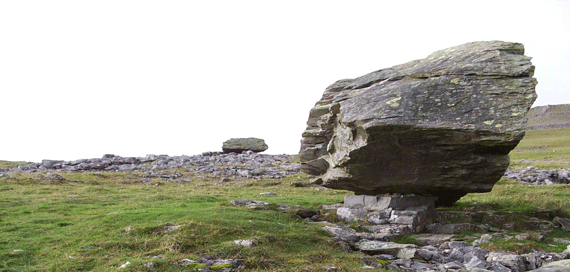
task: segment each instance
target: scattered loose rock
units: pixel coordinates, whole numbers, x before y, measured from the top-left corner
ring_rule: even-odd
[[[412,271],[447,271],[464,269],[470,271],[560,271],[567,262],[558,262],[570,256],[570,247],[563,253],[534,252],[527,254],[517,254],[510,252],[490,252],[482,249],[478,246],[495,238],[541,241],[545,237],[534,232],[524,233],[511,237],[503,233],[507,230],[513,231],[528,230],[552,230],[557,229],[570,230],[570,219],[565,218],[556,211],[546,210],[537,211],[535,217],[520,218],[520,214],[493,214],[484,207],[474,207],[473,211],[461,212],[434,210],[433,198],[404,194],[387,194],[376,196],[348,196],[342,204],[323,205],[321,210],[310,210],[297,205],[271,205],[267,202],[254,200],[231,200],[232,205],[263,209],[272,207],[302,218],[309,222],[319,221],[328,214],[336,214],[339,219],[353,222],[350,226],[346,224],[318,223],[312,224],[327,224],[323,228],[331,233],[336,241],[347,251],[361,251],[371,256],[361,258],[365,268],[385,268]],[[174,168],[178,165],[195,165],[190,171],[213,173],[220,177],[241,176],[251,178],[262,176],[283,176],[298,173],[299,165],[292,163],[292,156],[280,155],[263,155],[252,152],[225,154],[210,152],[203,155],[174,157],[149,155],[144,158],[124,158],[109,154],[100,159],[82,160],[70,162],[49,160],[28,168],[13,168],[8,171],[24,172],[66,172],[82,164],[83,171],[115,171],[130,162],[135,163],[123,169],[145,168],[146,179],[179,180],[183,175],[178,172],[165,174],[160,170]],[[179,263],[203,271],[238,271],[244,268],[243,260],[219,259],[205,256],[199,260],[181,259]],[[454,235],[467,230],[487,232],[471,243],[461,241]],[[246,247],[252,247],[258,244],[253,240],[237,240],[232,243]],[[159,234],[177,229],[180,225],[167,225],[155,232]],[[414,242],[398,243],[392,241],[406,235]],[[157,265],[151,261],[143,264],[146,268],[153,269]],[[513,226],[512,217],[526,224]],[[92,250],[94,246],[86,245],[81,250]],[[278,196],[270,191],[259,195]],[[240,168],[226,165],[252,165]],[[334,271],[336,267],[328,265],[327,270]],[[127,267],[131,262],[126,262],[118,268]],[[46,178],[54,173],[39,175]],[[385,263],[378,260],[390,260],[390,264]],[[430,233],[417,233],[420,229]],[[567,240],[559,238],[556,242],[563,242]],[[79,195],[68,195],[71,199]],[[124,231],[131,231],[129,225]],[[23,251],[16,248],[14,253]],[[98,168],[106,164],[106,168]]]
[[[264,193],[259,193],[259,195],[274,196],[280,196],[280,195],[275,193],[269,192],[262,192]]]
[[[536,185],[568,184],[570,184],[570,169],[560,169],[544,170],[538,169],[534,166],[530,166],[522,170],[507,170],[504,175],[506,178],[518,181],[523,184]]]
[[[377,225],[363,225],[352,228],[342,224],[337,225],[328,224],[322,228],[332,234],[341,247],[349,251],[360,251],[380,260],[389,260],[393,261],[384,268],[396,270],[415,271],[491,271],[502,272],[527,271],[538,268],[548,263],[569,257],[570,251],[570,245],[568,252],[558,253],[537,252],[526,254],[517,254],[510,252],[492,252],[482,249],[478,245],[489,242],[492,238],[515,239],[501,232],[483,234],[477,239],[471,243],[456,240],[454,233],[462,232],[466,230],[477,229],[485,231],[491,231],[491,227],[484,228],[470,223],[442,224],[437,220],[447,220],[451,218],[458,220],[471,220],[484,218],[490,223],[503,223],[510,218],[500,215],[494,215],[485,211],[470,213],[464,218],[459,217],[455,212],[446,215],[444,211],[438,211],[434,223],[427,225],[426,231],[442,232],[446,234],[430,233],[412,234],[416,231],[411,229],[409,225],[397,225],[388,221]],[[388,214],[394,212],[394,208],[403,203],[414,203],[413,198],[407,200],[387,201],[381,197],[361,196],[353,196],[346,198],[343,206],[337,205],[327,206],[329,212],[334,206],[338,209],[337,214],[341,213],[340,218],[359,218],[353,222],[363,221],[379,211],[371,211],[377,207],[390,208]],[[524,239],[541,240],[545,237],[537,233],[529,234],[522,233],[517,238]],[[407,234],[415,244],[405,244],[390,242]],[[562,227],[560,223],[543,220],[550,223],[551,230]],[[393,206],[389,207],[378,203],[392,202]],[[521,214],[513,214],[512,217],[516,217],[521,221]],[[402,208],[410,209],[418,203],[407,207],[403,204]],[[352,213],[349,217],[341,214],[345,212]],[[372,262],[362,261],[367,266]],[[547,210],[542,213],[551,216]],[[564,219],[556,216],[556,221]],[[366,231],[359,233],[358,228]],[[532,227],[535,232],[537,227]]]
[[[208,174],[214,177],[219,177],[222,182],[230,181],[232,177],[238,177],[251,179],[260,178],[270,178],[277,179],[300,172],[300,165],[292,162],[296,157],[289,155],[268,155],[249,152],[224,154],[213,152],[205,152],[205,154],[190,156],[147,155],[146,157],[124,157],[108,154],[99,159],[84,159],[72,161],[50,160],[44,160],[40,163],[15,166],[9,171],[30,173],[47,171],[66,172],[95,172],[102,171],[117,172],[140,171],[145,173],[140,182],[148,183],[153,178],[159,178],[165,181],[187,181],[180,172],[166,174],[161,171],[176,168],[188,168],[183,171]],[[63,180],[61,175],[54,173],[47,173],[44,178],[50,179]],[[3,173],[2,177],[9,177],[9,173]],[[151,185],[159,184],[154,181]]]

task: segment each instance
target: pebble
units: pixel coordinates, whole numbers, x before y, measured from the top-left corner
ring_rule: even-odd
[[[274,196],[280,196],[280,195],[275,193],[269,192],[262,192],[264,193],[259,193],[259,195]]]
[[[126,261],[126,263],[125,263],[118,268],[120,269],[125,268],[132,263],[128,262],[130,261]]]

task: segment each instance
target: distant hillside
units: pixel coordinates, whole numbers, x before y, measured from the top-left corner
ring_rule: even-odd
[[[555,128],[566,128],[570,127],[570,104],[562,104],[558,105],[553,105],[541,106],[535,107],[530,109],[527,115],[528,116],[527,127],[528,130],[544,129]]]

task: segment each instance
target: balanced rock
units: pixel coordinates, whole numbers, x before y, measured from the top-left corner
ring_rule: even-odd
[[[262,152],[268,149],[268,146],[263,139],[253,138],[233,138],[228,140],[223,143],[222,149],[224,153],[240,153],[244,151]]]
[[[466,194],[472,192],[488,192],[503,174],[509,164],[509,153],[524,136],[527,111],[536,99],[534,69],[529,57],[525,56],[523,44],[497,41],[470,43],[432,53],[427,58],[376,71],[357,78],[337,81],[326,89],[322,97],[310,111],[307,128],[302,135],[300,154],[302,172],[320,177],[325,187],[355,191],[356,194],[374,195],[393,193],[428,195],[439,197],[435,206],[450,205]]]

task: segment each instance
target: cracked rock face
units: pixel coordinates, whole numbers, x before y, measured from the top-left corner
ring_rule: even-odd
[[[432,53],[427,58],[376,71],[358,78],[337,81],[326,89],[322,97],[310,111],[307,128],[302,135],[300,154],[302,172],[321,177],[326,187],[353,191],[357,194],[376,195],[387,193],[419,194],[438,196],[437,206],[450,205],[469,192],[488,192],[503,174],[509,163],[509,153],[524,136],[527,112],[537,97],[535,90],[537,82],[533,77],[534,68],[529,57],[525,56],[523,44],[497,41],[470,43]]]

